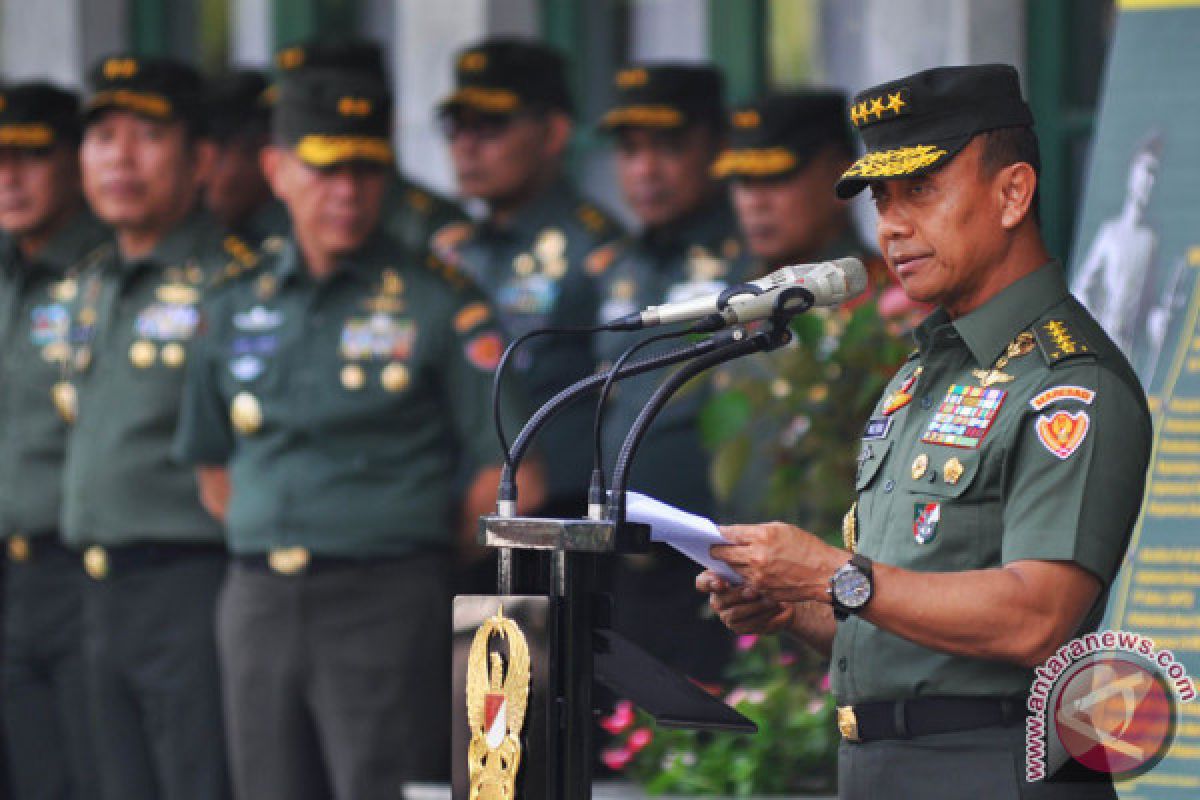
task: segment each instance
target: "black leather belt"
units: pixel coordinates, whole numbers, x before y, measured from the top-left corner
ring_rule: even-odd
[[[303,547],[293,546],[273,549],[264,554],[245,554],[233,556],[235,563],[250,570],[287,576],[319,574],[394,562],[411,562],[423,557],[441,555],[430,551],[424,551],[402,556],[370,556],[354,557],[322,555],[314,553]]]
[[[1008,697],[941,697],[914,698],[894,701],[872,702],[837,708],[839,730],[848,741],[865,742],[890,739],[901,739],[927,735],[965,731],[988,727],[1009,725],[1023,718],[1025,709],[1025,698],[1020,696]]]
[[[186,542],[156,542],[152,543],[139,543],[117,546],[106,546],[94,545],[86,548],[83,554],[84,567],[89,576],[96,580],[104,580],[116,573],[165,564],[192,557],[227,557],[227,551],[223,544]]]

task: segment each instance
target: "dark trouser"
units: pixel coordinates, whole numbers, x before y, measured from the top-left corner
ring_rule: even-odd
[[[5,578],[4,613],[3,713],[12,789],[17,800],[67,800],[93,797],[97,779],[88,714],[81,628],[81,592],[86,579],[76,554],[58,544],[56,536],[38,541],[34,553],[26,561],[8,561]]]
[[[449,557],[440,554],[319,569],[288,577],[234,562],[220,599],[218,630],[235,795],[242,800],[300,800],[332,797],[341,800],[396,800],[405,781],[448,780],[450,654]]]
[[[84,590],[85,646],[101,791],[104,800],[220,800],[229,796],[214,629],[216,599],[227,565],[227,557],[215,550],[212,554],[192,554],[157,563],[115,571],[104,580],[88,580]]]
[[[695,577],[704,569],[677,552],[662,545],[654,545],[650,556],[630,556],[616,560],[612,585],[616,630],[626,636],[675,669],[701,681],[719,682],[732,652],[733,635],[708,610],[707,597],[695,591]]]
[[[1109,800],[1117,798],[1110,781],[1087,783],[1026,782],[1025,777],[1025,730],[1023,720],[1019,724],[903,739],[888,739],[859,744],[843,741],[838,752],[839,798],[843,800],[877,800],[881,798],[919,798],[925,800]]]

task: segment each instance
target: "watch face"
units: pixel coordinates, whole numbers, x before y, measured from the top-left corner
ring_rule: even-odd
[[[835,574],[833,584],[834,594],[838,602],[845,607],[851,609],[857,609],[863,607],[871,597],[871,586],[868,577],[857,568],[847,564]]]

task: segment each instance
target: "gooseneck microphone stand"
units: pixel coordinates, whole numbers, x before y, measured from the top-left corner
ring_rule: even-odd
[[[610,376],[609,372],[589,376],[558,392],[527,421],[506,455],[499,491],[497,514],[480,518],[478,542],[499,550],[497,597],[456,597],[456,621],[460,601],[503,601],[505,610],[529,598],[538,598],[549,610],[543,646],[547,655],[544,682],[533,689],[545,695],[531,704],[516,795],[529,800],[587,800],[591,797],[594,715],[592,703],[593,680],[598,679],[651,714],[661,725],[752,732],[754,724],[609,628],[608,602],[596,593],[596,558],[624,552],[642,552],[649,548],[649,527],[626,521],[624,504],[628,474],[640,443],[658,413],[685,382],[712,367],[752,353],[771,351],[791,339],[786,323],[799,311],[794,308],[779,310],[757,333],[739,326],[618,368],[612,378],[618,380],[683,363],[653,394],[625,438],[610,485],[612,489],[607,504],[589,500],[587,519],[547,519],[516,516],[516,472],[534,437],[557,412],[600,388]],[[455,738],[455,796],[459,798],[465,747]],[[535,568],[549,556],[549,571]],[[456,676],[456,696],[463,693]]]

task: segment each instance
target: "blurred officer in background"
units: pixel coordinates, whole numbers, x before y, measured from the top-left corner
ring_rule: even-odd
[[[84,206],[79,173],[79,101],[75,94],[45,83],[26,83],[0,91],[0,227],[8,235],[0,252],[0,533],[7,541],[4,606],[3,708],[12,787],[17,799],[43,798],[61,800],[93,797],[96,778],[85,694],[81,626],[81,589],[85,577],[76,554],[64,547],[59,536],[62,471],[70,406],[55,407],[70,397],[62,376],[69,353],[70,304],[78,294],[80,266],[109,236]]]
[[[69,440],[64,482],[64,539],[82,552],[89,580],[84,589],[85,646],[103,798],[111,800],[227,797],[228,790],[213,624],[217,594],[227,562],[222,528],[202,507],[192,471],[172,462],[169,455],[192,338],[199,326],[199,302],[208,287],[227,273],[237,273],[251,258],[245,245],[224,233],[200,207],[199,197],[213,162],[213,147],[203,134],[201,77],[191,68],[174,60],[123,55],[102,59],[91,72],[92,93],[86,102],[81,162],[85,195],[96,215],[115,229],[116,246],[105,249],[82,283],[74,320],[72,368],[78,395],[78,415]]]
[[[712,165],[725,146],[725,117],[722,76],[710,66],[668,65],[627,67],[616,75],[617,104],[603,117],[602,128],[615,136],[617,176],[624,196],[642,228],[637,234],[596,250],[589,259],[588,270],[602,277],[604,297],[599,317],[603,322],[649,306],[717,292],[745,278],[737,269],[741,249],[734,216],[723,188],[711,175]],[[650,555],[624,558],[615,578],[617,628],[664,659],[701,679],[718,679],[729,649],[729,638],[714,619],[701,619],[702,605],[686,596],[697,569],[688,559],[664,547]],[[709,459],[701,440],[698,415],[706,394],[702,382],[693,385],[667,407],[647,433],[631,472],[630,487],[704,516],[715,512],[708,472]],[[627,431],[663,375],[652,373],[622,382],[615,391],[605,417],[604,446],[610,469]],[[642,334],[607,335],[597,339],[602,358],[609,363]]]
[[[411,251],[420,251],[429,247],[432,235],[449,223],[467,221],[466,213],[455,203],[413,180],[395,167],[389,175],[380,220],[382,231]],[[320,38],[282,49],[276,54],[275,64],[282,77],[306,69],[324,67],[366,72],[387,85],[391,83],[382,51],[377,43],[355,38]]]
[[[268,143],[270,111],[266,91],[268,82],[261,72],[245,70],[214,77],[207,82],[205,107],[209,135],[215,146],[215,156],[211,173],[204,190],[204,202],[209,213],[222,225],[257,247],[270,237],[286,234],[288,222],[285,209],[273,196],[261,169],[260,156],[263,147]]]
[[[277,253],[266,255],[255,279],[246,278],[213,299],[207,334],[191,369],[176,454],[195,464],[210,510],[226,520],[234,562],[220,604],[218,627],[236,795],[245,800],[292,800],[332,796],[341,800],[396,798],[404,781],[446,779],[449,765],[449,567],[455,546],[473,547],[478,515],[494,508],[500,458],[491,420],[491,377],[504,345],[493,309],[466,276],[432,256],[410,253],[382,231],[380,212],[393,169],[391,96],[385,84],[365,72],[310,67],[282,80],[273,120],[273,143],[263,158],[268,180],[289,211],[293,232]],[[465,463],[474,476],[464,503],[454,490]],[[522,498],[539,504],[541,486],[526,483]],[[517,408],[503,405],[510,426]]]
[[[446,226],[434,239],[435,253],[468,272],[495,301],[507,332],[515,337],[537,328],[587,325],[598,315],[599,283],[584,267],[587,253],[621,233],[616,222],[596,205],[582,198],[563,173],[563,159],[573,130],[573,106],[566,83],[565,61],[557,51],[535,42],[495,38],[465,49],[456,60],[456,89],[439,107],[461,194],[485,202],[488,216],[480,224],[459,223]],[[578,517],[586,513],[586,494],[591,462],[592,409],[584,402],[567,408],[550,423],[540,438],[548,469],[548,503],[537,513],[549,516]],[[538,406],[562,388],[594,372],[595,360],[591,336],[535,338],[519,351],[515,372]]]

